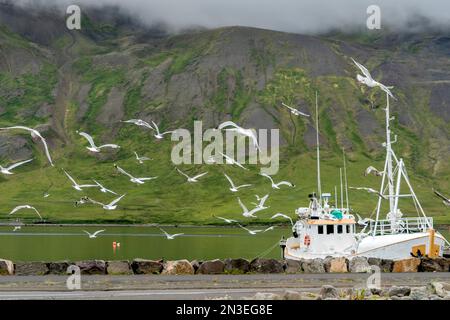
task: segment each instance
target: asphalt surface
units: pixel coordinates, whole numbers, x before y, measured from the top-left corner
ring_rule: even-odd
[[[325,284],[332,285],[340,289],[365,287],[366,281],[370,274],[333,274],[328,273],[324,274],[259,274],[237,275],[182,275],[178,276],[148,275],[112,276],[105,275],[87,276],[81,276],[81,290],[68,290],[66,286],[67,276],[0,276],[0,300],[35,299],[149,299],[156,300],[160,299],[187,300],[229,298],[236,299],[253,296],[256,292],[268,292],[275,293],[290,290],[309,292],[316,292]],[[435,281],[450,282],[450,273],[386,273],[381,275],[381,286],[385,287],[406,285],[411,287],[424,286],[430,282]]]

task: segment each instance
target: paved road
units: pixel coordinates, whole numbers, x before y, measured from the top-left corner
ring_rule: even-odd
[[[292,290],[314,292],[319,290],[322,285],[329,284],[339,288],[364,287],[369,274],[364,274],[255,274],[250,275],[203,275],[181,276],[147,275],[115,276],[82,276],[81,281],[82,291],[70,291],[66,289],[66,276],[0,276],[0,299],[184,299],[205,299],[229,297],[238,298],[253,296],[257,292],[282,292],[288,289]],[[439,281],[450,282],[450,273],[387,273],[381,275],[381,285],[385,287],[394,285],[423,286],[432,281]]]

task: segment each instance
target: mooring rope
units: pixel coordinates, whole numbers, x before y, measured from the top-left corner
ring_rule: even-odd
[[[269,248],[263,251],[259,254],[254,257],[253,259],[257,258],[261,258],[268,255],[275,247],[279,245],[279,241],[276,242],[276,243]]]

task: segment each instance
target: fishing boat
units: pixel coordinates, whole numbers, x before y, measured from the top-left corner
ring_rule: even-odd
[[[309,194],[309,206],[296,209],[298,220],[293,227],[293,236],[286,240],[284,250],[284,258],[294,260],[333,257],[346,257],[350,259],[358,256],[397,260],[420,256],[439,257],[443,255],[445,248],[449,243],[433,226],[433,218],[426,215],[414,191],[406,170],[405,164],[402,158],[397,157],[391,146],[397,141],[397,135],[392,141],[391,136],[390,122],[394,119],[390,117],[389,98],[387,93],[387,102],[385,110],[386,122],[386,141],[382,144],[386,151],[384,170],[380,172],[381,184],[379,191],[372,190],[379,197],[374,213],[375,217],[366,219],[356,218],[349,208],[347,183],[346,188],[347,205],[338,207],[337,201],[330,206],[331,193],[321,193],[320,172],[320,159],[317,96],[316,101],[317,177],[317,193]],[[399,199],[409,198],[413,201],[416,212],[414,217],[410,212],[403,212],[400,207]],[[402,192],[402,183],[406,184],[406,192]],[[382,211],[384,202],[387,202],[387,210]],[[361,226],[363,230],[357,231],[357,226]],[[347,181],[345,171],[345,183]]]

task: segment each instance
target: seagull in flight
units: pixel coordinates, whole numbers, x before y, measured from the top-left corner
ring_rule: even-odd
[[[280,189],[281,184],[282,185],[286,185],[290,187],[296,187],[291,182],[285,181],[281,181],[277,183],[275,183],[271,176],[268,175],[264,173],[262,174],[260,174],[260,175],[269,179],[271,179],[270,180],[272,184],[272,188],[275,189]]]
[[[109,189],[108,189],[98,182],[99,181],[93,180],[98,186],[99,187],[101,192],[106,193],[110,193],[115,195],[119,195],[117,193]]]
[[[175,237],[180,236],[185,234],[183,233],[172,234],[172,235],[168,233],[164,230],[161,227],[160,229],[164,234],[166,236],[167,240],[173,240]]]
[[[197,175],[193,177],[190,177],[177,168],[175,169],[181,174],[187,178],[187,181],[193,183],[198,182],[198,179],[203,176],[207,174],[209,172],[204,172],[204,173]]]
[[[153,120],[152,123],[154,125],[154,129],[158,133],[153,136],[158,139],[163,139],[163,136],[166,134],[172,133],[175,131],[171,130],[173,131],[168,131],[161,133],[159,130],[159,128]]]
[[[443,200],[443,204],[446,206],[450,207],[450,198],[445,197],[444,195],[437,191],[438,190],[433,189],[434,194]]]
[[[357,74],[357,80],[361,83],[366,85],[369,87],[378,87],[385,92],[391,97],[396,100],[396,99],[392,94],[390,90],[394,87],[388,87],[374,80],[371,75],[367,68],[365,67],[361,64],[357,62],[352,58],[351,58],[355,65],[360,69],[364,76],[362,76],[359,74]]]
[[[104,230],[98,230],[93,233],[92,234],[85,230],[83,230],[88,236],[90,239],[97,238],[97,235],[100,234],[100,233],[106,231]]]
[[[224,221],[225,221],[225,222],[230,224],[231,223],[236,223],[239,221],[235,220],[226,218],[218,216],[216,218],[220,219]]]
[[[365,170],[364,175],[365,176],[369,176],[367,175],[372,174],[376,176],[382,176],[384,173],[384,171],[380,171],[375,168],[376,167],[370,166]]]
[[[143,156],[141,157],[136,153],[138,152],[134,152],[136,159],[139,163],[139,164],[143,164],[145,162],[143,161],[152,160],[151,158]]]
[[[128,119],[130,120],[122,121],[122,122],[126,123],[130,123],[135,124],[135,125],[144,127],[155,130],[155,128],[153,127],[147,122],[141,119]]]
[[[15,213],[20,210],[25,209],[30,209],[35,211],[36,213],[40,218],[42,221],[42,217],[37,209],[32,206],[28,205],[21,205],[16,207],[8,214],[11,215]]]
[[[262,198],[257,195],[255,195],[256,199],[260,202],[258,204],[254,203],[251,204],[253,204],[257,207],[256,208],[263,210],[268,208],[270,207],[265,207],[264,205],[269,196],[269,194],[267,194],[263,197]]]
[[[82,191],[83,188],[96,187],[98,187],[98,185],[90,184],[79,185],[64,169],[62,169],[71,182],[73,183],[72,187],[78,191]]]
[[[291,225],[294,225],[292,218],[282,213],[277,213],[270,218],[273,219],[280,217],[287,219],[290,221]]]
[[[77,131],[78,134],[82,136],[89,142],[90,146],[91,147],[86,147],[89,151],[98,153],[99,152],[100,152],[102,148],[108,148],[117,149],[121,147],[115,144],[105,144],[97,147],[94,142],[92,136],[84,132],[79,132]]]
[[[268,231],[274,230],[275,226],[271,226],[262,231],[264,233]]]
[[[144,184],[145,182],[146,181],[155,179],[158,177],[141,177],[137,178],[128,173],[124,170],[115,164],[114,163],[114,167],[121,173],[129,177],[131,182],[138,184]]]
[[[291,107],[284,103],[282,103],[283,106],[289,109],[291,113],[297,116],[301,116],[299,115],[306,117],[310,117],[310,115],[302,112],[292,107]]]
[[[238,202],[241,207],[243,211],[242,215],[247,218],[257,218],[255,215],[255,213],[261,211],[265,209],[256,207],[250,211],[247,208],[242,202],[238,196]]]
[[[241,188],[253,186],[250,184],[246,184],[238,186],[235,186],[235,185],[231,179],[228,175],[224,173],[224,175],[229,182],[231,186],[232,187],[228,189],[233,192],[239,192],[237,191]]]
[[[219,153],[220,155],[225,158],[227,164],[235,165],[245,170],[249,170],[246,168],[238,162],[236,161],[232,158],[220,152]]]
[[[7,130],[20,129],[29,131],[31,134],[32,138],[36,138],[38,137],[42,142],[44,146],[46,155],[51,166],[54,166],[52,159],[50,155],[46,141],[42,136],[37,130],[33,129],[23,126],[11,126],[13,127],[8,127],[0,128],[0,130]]]
[[[251,235],[255,235],[260,232],[263,232],[263,230],[251,230],[245,227],[240,224],[238,224],[240,228],[241,228],[245,230]]]
[[[362,219],[360,215],[356,213],[357,218],[358,216],[358,222],[357,220],[358,225],[363,226],[367,226],[370,221],[374,221],[373,219],[367,218]]]
[[[90,199],[88,200],[92,203],[97,204],[102,206],[104,210],[115,210],[117,207],[117,203],[126,195],[124,194],[122,195],[109,203],[110,204],[104,204],[100,202]]]
[[[218,126],[218,130],[224,130],[237,132],[239,134],[249,137],[252,142],[254,147],[258,150],[260,150],[257,138],[255,132],[251,129],[245,129],[239,126],[235,123],[231,121],[225,121]],[[233,127],[231,128],[226,128],[228,127]]]
[[[375,194],[384,199],[387,200],[387,198],[378,191],[377,191],[372,188],[362,187],[350,187],[350,189],[360,190],[364,190],[368,192],[368,193]]]
[[[34,159],[28,159],[30,160],[21,161],[13,164],[8,167],[4,167],[0,165],[0,172],[3,174],[7,175],[11,175],[14,173],[9,170],[11,170],[17,167],[29,162],[33,160]]]
[[[19,231],[17,230],[21,230],[21,226],[19,224],[18,226],[14,226],[13,231],[14,232]]]

